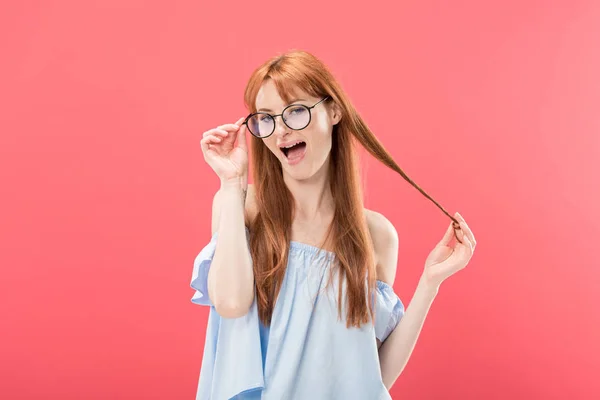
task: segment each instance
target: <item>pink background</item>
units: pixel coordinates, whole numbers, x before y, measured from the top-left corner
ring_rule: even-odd
[[[210,205],[219,181],[203,160],[199,143],[203,131],[247,114],[242,102],[243,88],[252,70],[267,58],[294,47],[311,51],[329,65],[371,127],[404,170],[450,212],[460,211],[474,230],[479,246],[469,267],[442,285],[411,360],[391,392],[395,399],[599,399],[600,277],[597,251],[600,238],[600,3],[593,1],[474,1],[371,2],[357,7],[341,1],[258,2],[164,1],[97,1],[12,1],[0,5],[0,269],[0,398],[10,399],[192,399],[195,393],[201,360],[208,309],[190,303],[192,260],[210,238]],[[395,290],[408,304],[428,252],[442,236],[450,220],[396,173],[366,158],[367,207],[385,214],[397,227],[401,243]]]

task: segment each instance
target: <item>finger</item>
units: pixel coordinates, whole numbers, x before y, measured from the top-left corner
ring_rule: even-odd
[[[439,245],[448,245],[452,239],[454,231],[453,225],[452,222],[451,222],[448,228],[443,237],[438,244]]]
[[[461,227],[465,234],[470,237],[469,238],[471,243],[475,248],[476,242],[474,235],[472,231],[466,222],[464,218],[457,211],[456,215],[459,221]]]
[[[457,239],[461,244],[462,242],[462,238],[464,237],[465,233],[462,229],[462,226],[460,225],[461,221],[463,221],[462,217],[457,211],[454,215],[455,218],[458,223],[458,227],[455,230],[455,234]]]
[[[205,138],[203,138],[200,142],[201,148],[204,154],[206,155],[209,150],[212,150],[210,149],[209,148],[209,141]]]
[[[236,131],[240,128],[239,124],[225,124],[217,127],[217,129],[220,129],[232,132]]]
[[[465,237],[466,235],[473,246],[474,248],[476,244],[476,241],[472,232],[468,226],[464,221],[461,221],[460,224],[461,225],[461,229],[465,232]]]
[[[467,265],[472,256],[473,252],[472,245],[469,240],[467,236],[465,236],[464,240],[464,244],[458,249],[457,250],[459,254],[459,258],[462,265],[463,263],[463,267]]]
[[[220,143],[223,139],[222,137],[219,137],[215,135],[209,135],[204,138],[201,140],[206,140],[210,143],[212,142],[216,143]]]
[[[203,133],[203,137],[205,137],[209,135],[218,134],[222,136],[226,136],[230,133],[225,130],[216,128],[212,129]]]
[[[201,140],[201,146],[203,151],[205,151],[210,150],[209,144],[217,144],[221,142],[222,140],[221,138],[214,136],[207,136]]]
[[[242,125],[240,129],[237,134],[238,138],[238,146],[243,150],[247,152],[246,131],[246,125]]]
[[[473,249],[473,245],[468,235],[465,235],[463,239],[464,239],[464,245],[469,256],[469,258],[472,253]]]

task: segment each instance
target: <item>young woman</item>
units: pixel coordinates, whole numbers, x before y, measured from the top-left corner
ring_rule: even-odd
[[[441,282],[468,264],[477,242],[462,216],[451,216],[405,175],[368,128],[326,66],[317,58],[304,51],[292,51],[267,61],[252,74],[245,91],[245,103],[251,115],[204,132],[201,145],[205,159],[222,183],[212,202],[212,238],[195,259],[191,287],[196,290],[191,302],[211,306],[197,395],[197,399],[350,400],[390,399],[388,390],[405,367]],[[398,252],[398,235],[393,225],[381,214],[364,208],[355,147],[356,142],[403,177],[437,205],[453,221],[426,260],[423,273],[407,310],[393,290]],[[247,130],[252,138],[253,185],[248,185]]]

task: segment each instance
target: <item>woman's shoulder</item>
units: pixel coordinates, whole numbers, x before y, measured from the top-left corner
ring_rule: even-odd
[[[396,272],[399,246],[399,241],[397,231],[393,224],[381,213],[364,208],[364,212],[371,237],[375,254],[377,279],[392,285],[394,281]]]
[[[397,233],[395,228],[391,222],[382,214],[378,212],[364,208],[365,215],[368,225],[369,230],[375,244],[379,244],[384,247],[389,244],[393,244],[393,242],[397,241]],[[258,208],[256,200],[256,193],[254,184],[248,184],[245,205],[245,219],[246,225],[250,225],[254,220],[258,213]]]
[[[376,211],[364,208],[364,212],[373,245],[375,255],[377,275],[377,279],[392,285],[395,278],[399,245],[398,234],[393,224],[382,214]],[[256,193],[254,184],[248,184],[245,206],[245,222],[246,226],[251,226],[258,213],[258,208],[256,200]]]

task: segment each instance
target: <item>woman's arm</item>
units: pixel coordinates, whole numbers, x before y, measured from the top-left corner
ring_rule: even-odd
[[[437,289],[428,286],[423,279],[421,279],[411,301],[399,323],[382,344],[379,350],[380,365],[383,382],[388,391],[404,369],[412,353],[431,305],[437,293]]]
[[[443,281],[466,266],[472,257],[476,242],[474,235],[461,215],[456,212],[455,216],[460,223],[460,229],[457,233],[458,241],[451,246],[455,233],[451,222],[442,239],[438,242],[425,261],[425,268],[412,299],[399,323],[379,348],[380,365],[383,383],[389,390],[405,367],[411,355],[421,331],[426,317]],[[378,278],[392,286],[396,270],[398,251],[398,245],[397,232],[391,223],[381,216],[374,238],[376,256]]]
[[[380,365],[383,382],[388,390],[396,380],[406,365],[414,348],[429,309],[435,297],[437,291],[428,286],[421,280],[409,305],[399,323],[382,344],[378,340]],[[377,279],[393,286],[396,273],[399,247],[397,231],[391,222],[381,214],[374,212],[368,212],[368,222],[374,246],[377,272]]]
[[[227,183],[223,181],[220,189],[215,195],[213,201],[213,207],[212,230],[219,233],[214,255],[208,275],[208,285],[209,297],[219,315],[226,318],[239,318],[247,313],[254,299],[254,279],[251,255],[249,251],[245,228],[245,210],[246,188],[238,182]]]

